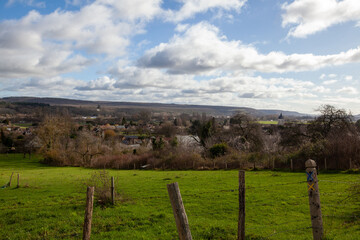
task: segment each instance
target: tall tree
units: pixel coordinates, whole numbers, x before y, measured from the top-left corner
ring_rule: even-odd
[[[352,122],[353,117],[352,117],[351,113],[347,113],[345,109],[338,109],[333,106],[329,105],[323,105],[316,111],[320,111],[320,116],[317,117],[312,123],[308,125],[308,130],[309,134],[313,140],[317,140],[322,138],[326,138],[331,132],[335,132],[339,131],[341,132],[346,131],[350,132],[354,130]]]

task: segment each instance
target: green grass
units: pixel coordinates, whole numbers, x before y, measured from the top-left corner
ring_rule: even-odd
[[[32,126],[32,123],[15,123],[14,126],[22,128],[27,128]]]
[[[116,176],[117,188],[122,196],[122,201],[117,203],[115,207],[102,208],[96,204],[94,208],[92,231],[92,239],[177,239],[176,227],[165,184],[175,182],[179,183],[192,234],[194,239],[236,239],[238,214],[237,171],[163,171],[109,170],[111,176]],[[0,155],[0,186],[7,183],[12,172],[20,173],[21,188],[16,188],[16,178],[15,174],[10,188],[0,189],[0,239],[81,239],[85,207],[86,187],[84,183],[95,170],[76,167],[49,167],[38,163],[38,158],[23,159],[21,155]],[[256,172],[246,172],[246,235],[248,239],[312,239],[308,200],[305,173],[260,171]],[[323,218],[327,239],[359,239],[360,229],[359,213],[353,214],[360,206],[350,202],[346,190],[351,182],[360,182],[359,174],[328,173],[319,175]]]
[[[266,125],[274,124],[274,125],[278,124],[278,121],[256,121],[260,124],[266,124],[264,125],[268,124]]]

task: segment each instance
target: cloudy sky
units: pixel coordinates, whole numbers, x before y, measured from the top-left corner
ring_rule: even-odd
[[[15,96],[58,97],[77,99],[217,105],[290,110],[311,113],[322,104],[331,104],[360,115],[360,0],[150,0],[0,0],[0,97]]]

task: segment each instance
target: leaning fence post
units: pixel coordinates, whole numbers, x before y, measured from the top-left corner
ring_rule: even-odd
[[[8,185],[10,188],[12,180],[12,178],[14,173],[13,171],[10,177],[10,179]]]
[[[245,240],[245,171],[239,171],[239,208],[238,227],[238,240]]]
[[[17,177],[17,188],[21,187],[20,186],[20,177],[18,172]]]
[[[94,191],[94,187],[87,187],[87,195],[86,206],[84,223],[83,232],[83,240],[90,240],[91,230],[92,217],[93,209]]]
[[[176,181],[175,183],[167,184],[167,188],[173,210],[174,215],[177,228],[179,237],[180,240],[192,240],[192,238],[186,213],[185,210],[181,196],[178,184]]]
[[[321,240],[323,236],[323,226],[321,210],[320,201],[320,197],[318,183],[316,167],[316,162],[310,159],[305,162],[307,177],[307,183],[309,200],[310,210],[311,219],[312,223],[313,239],[316,240]]]
[[[111,177],[111,195],[112,205],[116,204],[115,203],[115,188],[114,177]]]

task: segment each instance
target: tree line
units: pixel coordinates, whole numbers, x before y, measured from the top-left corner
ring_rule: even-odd
[[[249,116],[241,113],[236,114],[229,119],[209,117],[203,115],[185,119],[178,117],[171,121],[157,123],[152,130],[148,129],[152,118],[150,112],[146,112],[138,122],[131,132],[115,129],[101,129],[91,124],[77,122],[68,114],[50,114],[44,115],[42,120],[30,136],[24,136],[8,133],[1,128],[0,146],[7,151],[15,146],[22,150],[24,154],[36,151],[44,156],[44,162],[54,165],[65,165],[95,167],[102,167],[125,169],[147,167],[147,168],[180,169],[255,168],[289,168],[289,162],[293,161],[295,168],[303,169],[305,161],[309,158],[315,159],[321,168],[334,169],[346,169],[358,167],[360,162],[360,121],[354,122],[351,113],[330,105],[323,105],[318,108],[319,115],[312,121],[305,123],[292,122],[281,125],[262,125]],[[130,133],[138,137],[142,141],[136,148],[123,143],[124,136]],[[118,124],[130,125],[123,117]]]

